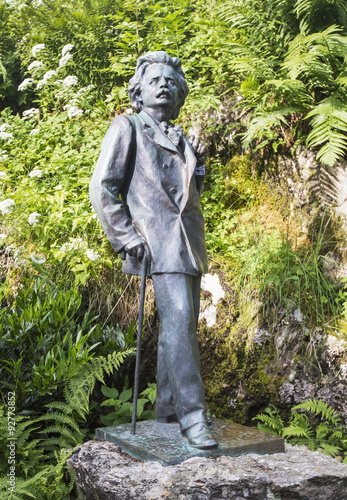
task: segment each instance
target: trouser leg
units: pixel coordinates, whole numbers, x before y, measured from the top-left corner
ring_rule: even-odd
[[[199,310],[201,276],[193,276],[182,274],[154,274],[152,276],[160,322],[158,353],[157,394],[156,409],[158,418],[176,414],[181,426],[182,431],[196,423],[205,421],[205,398],[203,385],[200,373],[200,359],[196,334]]]

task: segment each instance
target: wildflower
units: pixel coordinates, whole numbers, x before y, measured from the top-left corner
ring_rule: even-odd
[[[65,105],[65,109],[67,109],[67,111],[69,119],[76,118],[83,115],[83,110],[80,109],[76,106],[67,105],[66,107]]]
[[[25,78],[18,87],[18,91],[22,91],[26,90],[26,89],[34,84],[34,80],[31,78]]]
[[[24,248],[25,247],[21,246],[14,252],[13,259],[14,257],[14,264],[19,267],[24,265],[27,263],[25,258],[23,258]]]
[[[63,81],[63,86],[66,87],[73,86],[78,84],[78,80],[77,76],[67,76]]]
[[[14,261],[15,266],[20,267],[22,267],[27,264],[27,260],[24,258],[15,258]]]
[[[75,250],[79,250],[87,248],[87,243],[81,238],[76,238],[69,242],[64,243],[60,249],[61,252],[64,253]]]
[[[91,249],[87,249],[86,252],[86,254],[89,260],[94,261],[95,261],[101,258],[101,256],[96,252],[95,252]]]
[[[2,178],[6,177],[7,173],[6,175],[6,172],[0,171],[0,178]]]
[[[36,212],[34,212],[29,215],[28,222],[30,225],[35,226],[37,225],[39,221],[39,216],[40,218],[41,214]]]
[[[13,138],[13,134],[11,133],[0,131],[0,139],[4,140],[8,140],[8,142],[11,142]]]
[[[62,56],[64,56],[72,50],[74,46],[73,44],[68,44],[64,46],[62,50]]]
[[[33,57],[37,57],[36,56],[41,50],[45,49],[45,44],[41,43],[43,44],[38,44],[32,47],[32,52],[31,50]]]
[[[15,245],[13,244],[10,245],[5,248],[5,254],[9,254],[13,252],[12,251],[15,249]]]
[[[32,253],[31,252],[30,257],[33,263],[38,264],[42,264],[46,262],[46,257],[42,254],[36,255],[38,254]]]
[[[8,157],[7,151],[5,150],[0,150],[0,161],[3,161],[7,159]]]
[[[37,68],[42,67],[45,65],[40,61],[34,61],[28,66],[28,70],[30,71]]]
[[[33,178],[36,177],[40,177],[38,178],[42,177],[43,172],[41,171],[43,170],[36,169],[32,170],[29,174],[28,173],[29,177]]]
[[[36,128],[32,130],[29,135],[37,135],[39,133],[39,129]]]
[[[52,78],[52,77],[56,75],[56,71],[55,70],[51,70],[45,73],[43,78],[47,81],[48,80]]]
[[[44,74],[43,79],[38,82],[36,87],[38,90],[42,88],[48,81],[48,80],[52,79],[52,77],[56,75],[56,71],[54,70],[50,70]]]
[[[65,243],[61,246],[60,250],[62,253],[66,253],[70,248],[70,243]]]
[[[0,127],[0,132],[5,132],[7,128],[8,129],[11,128],[9,124],[7,123],[3,123]]]
[[[92,84],[86,87],[83,87],[78,91],[77,96],[80,96],[84,94],[85,93],[90,92],[93,88],[94,90],[94,85]]]
[[[39,116],[40,112],[38,108],[30,108],[29,110],[25,110],[22,115],[22,118],[25,119],[39,118]]]
[[[15,204],[14,200],[12,199],[6,199],[1,202],[0,203],[0,210],[4,216],[10,214],[13,209],[13,207]]]
[[[3,233],[0,233],[0,241],[4,241],[7,237],[7,234]]]
[[[60,60],[59,63],[59,67],[65,67],[69,60],[70,60],[74,57],[73,56],[71,53],[67,52]]]
[[[15,259],[23,254],[23,250],[24,248],[23,246],[19,246],[21,247],[17,247],[19,248],[15,251],[14,256]]]
[[[45,84],[46,83],[44,79],[42,79],[37,83],[36,88],[38,90],[42,89]]]
[[[54,95],[56,99],[62,99],[64,96],[64,90],[60,90]]]

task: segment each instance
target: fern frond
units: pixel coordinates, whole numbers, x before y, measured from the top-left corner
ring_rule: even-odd
[[[287,121],[285,117],[296,111],[292,108],[284,107],[283,108],[266,112],[257,112],[250,122],[246,133],[244,134],[242,143],[244,148],[247,149],[251,141],[256,138],[261,138],[268,135],[271,129],[275,127],[281,128],[282,125],[287,125]]]
[[[303,437],[307,439],[311,439],[307,431],[307,429],[299,426],[293,425],[289,425],[288,427],[283,430],[283,432],[282,436],[286,438],[300,437],[302,438]]]
[[[78,425],[74,419],[74,418],[70,417],[68,413],[60,413],[57,412],[53,413],[44,415],[39,419],[42,421],[52,421],[60,422],[61,425],[67,425],[74,429],[75,431],[80,433],[80,430]],[[41,432],[44,433],[44,430]]]
[[[252,420],[259,420],[263,423],[258,423],[257,428],[260,430],[274,434],[282,436],[283,429],[284,427],[284,423],[279,414],[276,408],[272,407],[273,408],[269,407],[264,410],[264,413],[258,415]]]
[[[344,109],[346,104],[336,97],[332,96],[324,100],[317,106],[307,114],[306,119],[312,118],[310,123],[313,129],[307,137],[307,146],[312,147],[323,145],[317,153],[317,158],[331,167],[338,159],[344,156],[347,149],[347,137],[345,134],[347,131],[347,113]]]
[[[333,457],[337,456],[342,450],[341,447],[328,443],[320,443],[319,451],[320,451],[325,454],[330,456]]]
[[[322,416],[328,422],[336,426],[341,422],[341,418],[333,408],[328,405],[325,401],[313,399],[310,399],[299,404],[294,407],[294,410],[304,410],[308,411],[312,413],[317,417]]]
[[[55,433],[65,437],[71,440],[71,443],[75,442],[75,445],[79,444],[81,440],[81,434],[79,431],[79,438],[74,434],[72,433],[70,429],[65,426],[63,427],[57,425],[53,425],[48,427],[43,431],[40,431],[41,434]]]

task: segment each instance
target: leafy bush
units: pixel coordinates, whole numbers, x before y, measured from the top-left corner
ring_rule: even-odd
[[[132,419],[133,405],[130,401],[133,395],[133,389],[124,389],[121,393],[115,388],[110,388],[103,385],[101,389],[104,396],[108,398],[101,403],[101,407],[105,406],[114,408],[111,412],[106,415],[100,415],[101,423],[107,426],[112,426],[130,422]],[[155,412],[152,410],[144,410],[145,405],[149,403],[153,406],[156,398],[156,384],[149,383],[147,388],[139,395],[141,396],[137,401],[137,418],[141,420],[149,420],[155,418]]]

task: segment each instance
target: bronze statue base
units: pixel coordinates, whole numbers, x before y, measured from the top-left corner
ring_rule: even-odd
[[[216,419],[211,426],[212,433],[219,443],[218,447],[214,449],[202,450],[196,449],[188,445],[187,441],[181,434],[179,425],[173,423],[167,424],[159,423],[155,420],[138,422],[136,434],[131,434],[131,424],[124,424],[116,426],[96,429],[95,440],[108,441],[115,443],[125,452],[134,458],[145,461],[158,461],[165,466],[178,464],[189,458],[197,456],[206,457],[212,457],[224,455],[234,456],[252,453],[259,454],[265,454],[284,453],[284,439],[249,427],[222,420]]]

